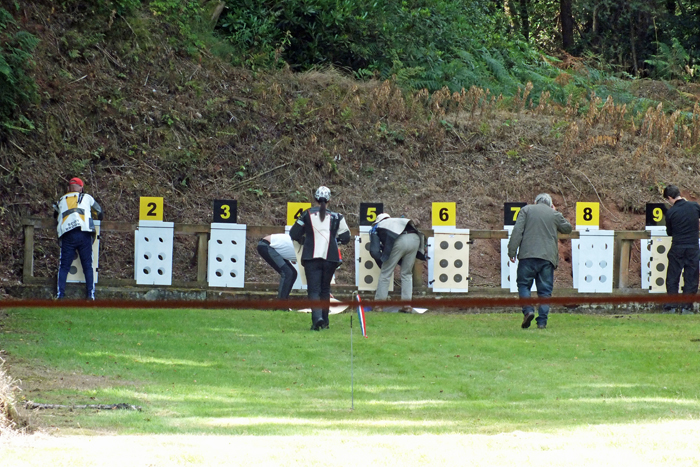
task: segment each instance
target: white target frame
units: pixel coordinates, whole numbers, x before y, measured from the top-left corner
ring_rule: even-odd
[[[428,239],[428,282],[434,292],[467,293],[469,280],[469,261],[470,229],[457,229],[453,227],[433,227],[434,235]],[[437,247],[444,242],[447,244],[446,248]],[[460,280],[456,280],[455,276],[459,276]]]
[[[229,223],[210,223],[210,238],[208,244],[208,283],[210,287],[244,288],[245,279],[246,225]]]
[[[359,235],[354,238],[355,254],[355,284],[359,291],[376,291],[381,270],[371,255],[369,250],[370,246],[370,232],[373,226],[359,226]],[[389,282],[389,291],[394,291],[394,279]]]
[[[152,221],[140,221],[135,232],[135,259],[134,263],[136,283],[140,285],[172,285],[172,269],[174,226],[174,222]]]
[[[606,230],[580,231],[580,239],[576,242],[578,282],[576,287],[580,293],[612,293],[613,287],[614,238],[614,231]]]

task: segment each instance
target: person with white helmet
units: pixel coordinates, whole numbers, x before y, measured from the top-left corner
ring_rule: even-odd
[[[330,291],[333,274],[341,262],[338,244],[347,244],[350,240],[350,232],[343,215],[327,210],[327,205],[331,197],[331,193],[329,188],[322,186],[317,189],[314,198],[320,204],[303,212],[292,227],[289,233],[292,239],[303,245],[301,261],[305,271],[308,298],[312,300],[322,300],[328,302],[321,308],[312,308],[312,330],[328,329],[329,325]]]
[[[57,298],[64,298],[67,277],[77,249],[84,273],[86,285],[86,299],[91,300],[95,299],[94,276],[92,264],[92,246],[96,233],[92,215],[93,211],[101,221],[103,217],[102,209],[92,196],[83,193],[84,184],[80,178],[75,177],[70,180],[68,192],[53,206],[58,222],[57,227],[60,249],[60,260],[57,285]]]
[[[401,268],[401,300],[408,301],[412,299],[413,281],[413,268],[416,258],[425,261],[425,235],[418,230],[412,220],[405,218],[391,218],[389,214],[383,213],[378,215],[370,232],[370,254],[381,269],[374,300],[386,300],[388,296],[389,285],[393,277],[396,266],[400,264]],[[404,306],[399,311],[411,313],[413,309],[409,306]],[[381,311],[381,307],[376,307],[374,311]]]

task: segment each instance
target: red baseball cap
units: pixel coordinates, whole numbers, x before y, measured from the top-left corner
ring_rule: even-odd
[[[78,185],[82,187],[84,187],[84,183],[83,182],[80,178],[74,177],[69,181],[69,185]]]

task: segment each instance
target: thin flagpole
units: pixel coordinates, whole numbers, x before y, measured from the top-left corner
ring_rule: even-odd
[[[350,317],[350,344],[351,366],[351,410],[354,410],[354,377],[353,354],[353,327],[352,325],[353,315],[351,312]]]

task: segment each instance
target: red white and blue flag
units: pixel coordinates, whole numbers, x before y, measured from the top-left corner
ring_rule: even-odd
[[[361,299],[360,298],[359,293],[357,295],[358,305],[357,309],[359,322],[360,322],[360,325],[362,332],[363,337],[367,338],[366,326],[366,322],[364,308],[361,303]]]

